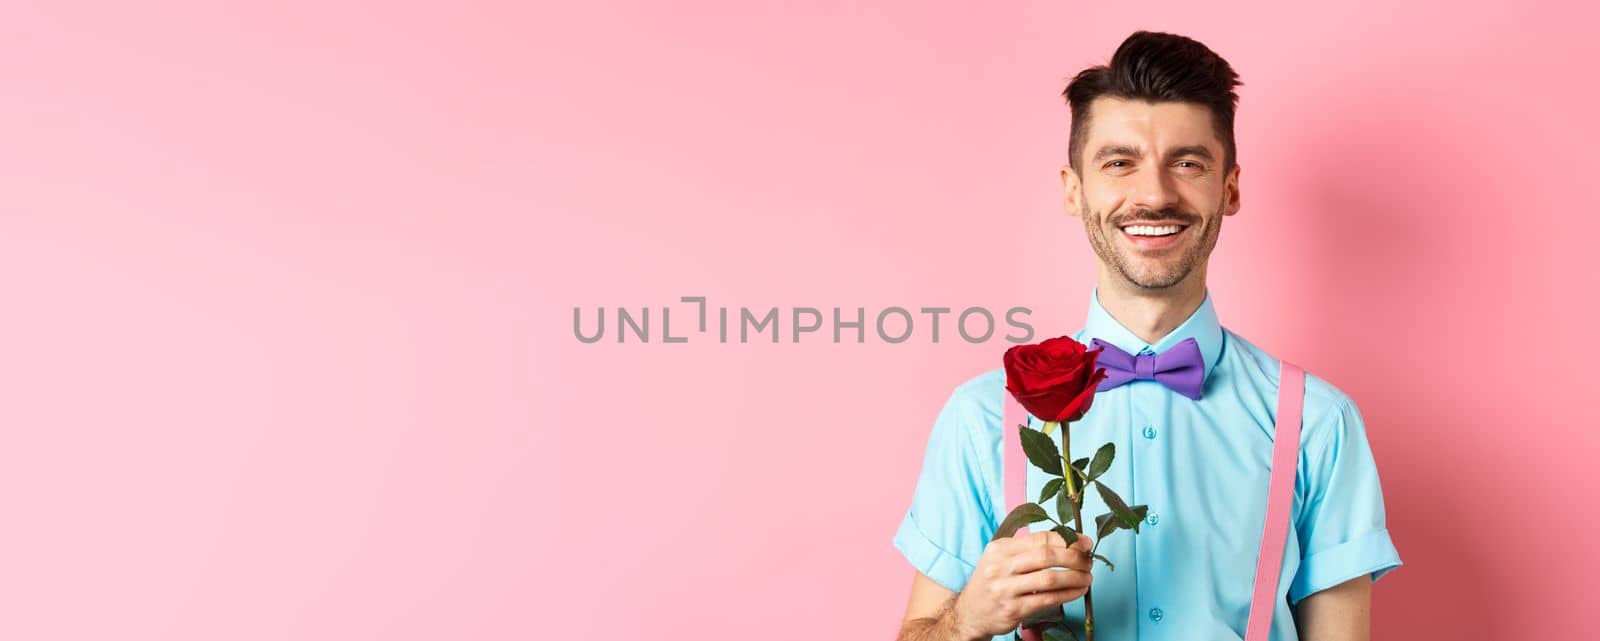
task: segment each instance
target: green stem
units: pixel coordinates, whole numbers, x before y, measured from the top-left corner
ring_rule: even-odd
[[[1083,532],[1081,512],[1079,506],[1077,481],[1076,476],[1071,466],[1070,445],[1070,431],[1067,423],[1063,421],[1060,425],[1062,437],[1062,454],[1065,471],[1064,479],[1072,504],[1075,529],[1079,534]],[[1086,641],[1094,641],[1093,613],[1092,604],[1092,587],[1087,589],[1084,597],[1085,607],[1085,627]],[[1093,567],[1093,556],[1090,560],[1091,572]]]

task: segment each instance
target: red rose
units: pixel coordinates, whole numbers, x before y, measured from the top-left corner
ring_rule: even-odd
[[[1037,344],[1017,345],[1007,349],[1003,358],[1006,375],[1006,389],[1030,414],[1044,421],[1068,422],[1080,419],[1090,408],[1099,382],[1107,376],[1104,369],[1095,367],[1100,350],[1089,351],[1084,345],[1068,337],[1054,337]]]

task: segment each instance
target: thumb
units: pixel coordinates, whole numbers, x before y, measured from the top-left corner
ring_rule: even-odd
[[[1081,549],[1086,553],[1092,550],[1094,541],[1089,535],[1080,532],[1077,539],[1074,541],[1073,546]]]

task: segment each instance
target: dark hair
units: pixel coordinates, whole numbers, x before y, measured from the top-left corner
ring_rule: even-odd
[[[1238,97],[1233,89],[1242,83],[1229,63],[1198,41],[1175,34],[1139,31],[1131,35],[1119,46],[1108,65],[1092,67],[1076,74],[1062,94],[1071,108],[1071,128],[1069,148],[1069,165],[1080,171],[1078,157],[1086,141],[1089,109],[1094,99],[1102,96],[1156,102],[1190,102],[1208,107],[1212,115],[1214,130],[1224,146],[1225,168],[1231,169],[1237,160],[1233,128],[1234,118]]]

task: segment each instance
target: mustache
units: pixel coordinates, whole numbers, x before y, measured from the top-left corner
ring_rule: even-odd
[[[1161,210],[1139,209],[1127,217],[1114,221],[1113,226],[1120,227],[1145,222],[1179,221],[1186,226],[1198,225],[1199,217],[1175,208],[1167,208]]]

